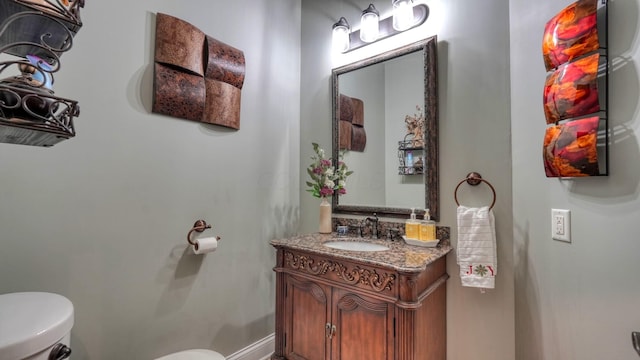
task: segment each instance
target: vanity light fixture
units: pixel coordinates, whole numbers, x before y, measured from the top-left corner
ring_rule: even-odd
[[[344,17],[341,17],[338,22],[333,25],[332,38],[332,43],[335,50],[339,52],[345,52],[349,49],[350,45],[350,27],[347,21]]]
[[[402,31],[409,29],[413,25],[414,14],[412,0],[393,0],[393,27],[395,30]]]
[[[393,10],[393,15],[378,21],[379,17],[379,13],[372,3],[362,12],[361,21],[361,25],[359,30],[351,31],[347,20],[342,16],[338,22],[333,25],[333,32],[332,39],[334,50],[338,52],[345,53],[367,45],[376,41],[389,37],[418,26],[424,23],[428,17],[429,13],[429,9],[427,5],[422,3],[414,5],[412,0],[392,0]]]
[[[361,20],[360,37],[361,40],[367,43],[376,41],[378,37],[379,31],[379,13],[372,3],[369,7],[362,12]]]

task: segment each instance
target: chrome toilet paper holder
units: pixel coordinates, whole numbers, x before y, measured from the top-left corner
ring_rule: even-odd
[[[202,220],[197,220],[194,224],[192,228],[188,233],[187,236],[187,240],[190,245],[192,245],[196,246],[198,244],[191,239],[191,238],[193,231],[201,233],[207,229],[211,229],[212,227],[211,225],[206,223],[206,221]],[[219,242],[221,240],[220,236],[216,236],[216,238]]]

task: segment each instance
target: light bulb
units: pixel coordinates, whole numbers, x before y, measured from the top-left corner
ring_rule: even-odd
[[[360,35],[360,39],[365,42],[372,42],[377,40],[379,32],[379,13],[372,3],[369,7],[362,12],[361,21]]]
[[[403,31],[411,28],[414,24],[414,20],[413,7],[412,0],[393,0],[393,28],[399,31]]]
[[[338,22],[333,25],[332,36],[332,42],[334,50],[341,52],[345,52],[349,49],[350,43],[349,37],[350,29],[349,25],[344,17],[341,17]]]

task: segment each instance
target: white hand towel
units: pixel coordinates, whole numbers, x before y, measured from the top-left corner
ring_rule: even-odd
[[[458,206],[457,211],[458,232],[457,253],[457,261],[460,267],[460,274],[463,286],[480,288],[485,289],[491,289],[495,287],[495,277],[497,273],[497,257],[494,213],[488,206],[477,208]]]

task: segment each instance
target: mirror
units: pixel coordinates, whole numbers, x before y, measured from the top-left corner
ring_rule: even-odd
[[[416,208],[416,213],[421,214],[424,208],[430,209],[432,220],[439,221],[438,186],[438,119],[437,70],[437,37],[433,37],[369,58],[337,68],[332,71],[332,101],[333,105],[332,156],[337,159],[341,149],[347,149],[343,160],[354,173],[347,179],[347,194],[333,197],[333,213],[338,214],[370,215],[375,212],[380,217],[408,217],[412,208]],[[413,121],[409,118],[424,118],[424,124],[420,130],[411,131],[407,123]],[[420,142],[419,136],[414,137],[415,132],[424,137]]]

